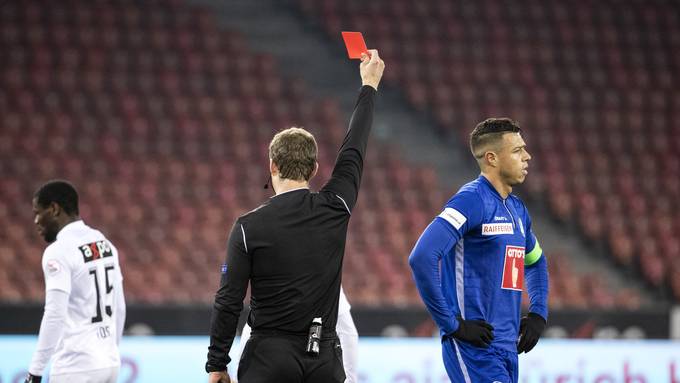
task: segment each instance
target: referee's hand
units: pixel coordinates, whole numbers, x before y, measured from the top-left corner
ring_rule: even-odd
[[[363,52],[361,56],[360,73],[362,80],[362,85],[368,85],[377,90],[379,84],[382,77],[385,66],[385,63],[380,58],[377,50],[371,49],[367,54]]]
[[[210,372],[209,374],[209,378],[208,383],[231,383],[230,377],[229,376],[226,371],[216,371],[214,372]]]

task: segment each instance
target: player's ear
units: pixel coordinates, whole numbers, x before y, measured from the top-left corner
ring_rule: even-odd
[[[51,202],[49,206],[51,216],[56,217],[60,215],[61,211],[61,207],[55,202]]]
[[[492,151],[489,151],[485,152],[484,157],[486,164],[492,167],[497,167],[498,165],[498,157],[496,153]]]

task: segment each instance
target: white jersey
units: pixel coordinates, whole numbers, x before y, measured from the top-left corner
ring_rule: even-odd
[[[64,323],[64,329],[53,355],[51,374],[64,374],[95,370],[120,366],[120,359],[117,335],[123,322],[117,315],[124,315],[124,300],[122,290],[122,279],[117,250],[100,232],[89,227],[83,221],[79,220],[66,225],[58,234],[55,241],[46,248],[43,255],[42,264],[45,277],[46,291],[59,290],[68,294],[67,314]]]
[[[351,310],[351,306],[344,292],[344,290],[341,285],[339,297],[338,314],[338,320],[336,324],[336,333],[355,333],[356,329],[352,320],[350,310]],[[349,316],[349,321],[345,320]]]

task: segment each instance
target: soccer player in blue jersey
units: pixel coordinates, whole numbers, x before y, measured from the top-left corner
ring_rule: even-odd
[[[518,353],[530,351],[536,344],[545,327],[547,318],[548,282],[547,262],[532,229],[531,219],[523,201],[511,194],[513,186],[522,183],[526,178],[530,157],[516,121],[505,118],[490,118],[478,124],[471,134],[470,147],[481,169],[479,178],[463,186],[447,203],[444,209],[423,232],[409,258],[417,289],[440,330],[445,368],[452,382],[479,383],[518,383]],[[522,292],[525,282],[530,298],[529,314],[520,319]]]

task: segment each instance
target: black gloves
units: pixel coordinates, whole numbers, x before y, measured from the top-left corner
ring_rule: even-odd
[[[451,336],[456,339],[470,343],[475,346],[485,348],[489,346],[494,338],[493,331],[493,326],[483,320],[465,320],[458,316],[459,327]],[[546,326],[546,320],[538,314],[531,312],[521,319],[519,339],[517,347],[517,353],[530,352],[536,345]]]
[[[517,352],[520,353],[525,352],[527,353],[532,350],[537,343],[546,325],[546,319],[535,313],[529,312],[526,316],[522,318],[520,324],[519,339],[517,347]]]
[[[459,325],[458,329],[451,335],[453,338],[470,343],[478,347],[483,347],[485,348],[489,346],[494,338],[493,332],[493,326],[482,320],[465,320],[458,316]]]
[[[32,375],[29,373],[24,382],[25,383],[41,383],[42,376],[36,376]]]

